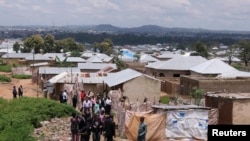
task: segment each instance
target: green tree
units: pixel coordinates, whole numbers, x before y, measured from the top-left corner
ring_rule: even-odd
[[[49,34],[45,36],[44,39],[44,46],[45,44],[44,48],[44,52],[46,53],[55,52],[55,37],[53,35]]]
[[[203,42],[199,41],[200,42],[196,42],[193,46],[193,50],[197,52],[197,54],[203,57],[207,58],[209,56],[207,47],[206,46]]]
[[[98,43],[96,44],[96,48],[98,48],[100,53],[105,53],[103,54],[111,55],[113,52],[113,43],[111,39],[105,38],[107,39],[105,39],[100,43]]]
[[[39,50],[44,50],[44,42],[43,38],[39,35],[33,35],[29,37],[24,40],[23,45],[24,49],[23,47],[22,52],[31,52],[34,48],[34,53],[38,53],[41,51]]]
[[[72,52],[71,51],[81,52],[85,50],[85,48],[82,44],[76,43],[74,39],[72,38],[64,38],[66,39],[58,40],[56,41],[56,45],[55,50],[56,52],[60,52],[62,48],[64,51],[65,52],[70,52],[68,51]]]
[[[238,44],[240,49],[240,54],[239,55],[241,59],[242,60],[243,60],[245,64],[245,66],[248,66],[248,62],[250,61],[250,41],[244,40],[242,42],[241,40]]]
[[[13,49],[17,54],[20,49],[20,44],[18,42],[14,42],[16,43],[13,45]]]

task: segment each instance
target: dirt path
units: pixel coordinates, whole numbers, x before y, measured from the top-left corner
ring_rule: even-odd
[[[18,88],[21,84],[23,87],[23,91],[24,91],[23,95],[25,96],[32,97],[38,97],[36,96],[42,97],[42,93],[41,89],[39,89],[37,85],[32,83],[31,79],[16,79],[12,78],[12,81],[10,83],[6,83],[0,82],[0,97],[1,97],[8,100],[13,99],[12,90],[12,89],[14,85]],[[0,75],[5,75],[11,77],[11,75],[10,73],[6,73],[0,72]]]

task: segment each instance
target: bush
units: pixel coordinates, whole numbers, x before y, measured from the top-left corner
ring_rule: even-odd
[[[4,75],[0,75],[0,82],[11,82],[11,78]]]
[[[11,72],[11,66],[4,64],[0,64],[0,72]]]
[[[195,104],[198,105],[200,104],[200,101],[203,97],[205,92],[203,91],[205,90],[195,87],[194,86],[191,93],[190,93],[192,98],[195,99]]]
[[[170,100],[170,98],[166,96],[162,96],[161,98],[160,96],[160,103],[165,104],[169,104]]]
[[[32,75],[18,74],[16,74],[12,76],[12,78],[21,79],[28,79],[32,78]]]
[[[1,140],[20,141],[33,141],[37,140],[35,138],[31,136],[33,132],[34,128],[39,127],[41,126],[40,122],[46,120],[50,120],[51,118],[60,117],[58,118],[63,117],[70,116],[73,112],[77,112],[72,106],[65,104],[58,103],[58,102],[47,99],[41,98],[35,98],[21,97],[23,98],[13,100],[11,101],[7,101],[0,98],[0,138]],[[1,107],[5,107],[6,108],[1,108]]]

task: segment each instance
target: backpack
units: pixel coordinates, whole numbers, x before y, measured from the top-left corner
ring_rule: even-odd
[[[72,118],[71,123],[71,131],[76,132],[77,132],[79,128],[78,121],[76,118]]]

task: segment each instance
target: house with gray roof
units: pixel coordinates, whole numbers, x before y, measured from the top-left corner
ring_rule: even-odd
[[[216,76],[221,74],[227,72],[231,71],[236,70],[235,68],[220,60],[221,59],[216,59],[211,59],[203,63],[199,64],[198,65],[191,68],[190,67],[191,73],[192,75],[196,75],[209,76]]]
[[[96,56],[93,56],[89,58],[86,60],[86,62],[91,63],[103,63],[103,62],[100,58]]]
[[[30,53],[7,53],[3,55],[2,56],[3,60],[5,63],[12,64],[25,64],[26,62],[25,58],[29,56],[31,56],[34,54]]]
[[[57,55],[58,58],[65,57],[65,53],[47,53],[43,54],[43,55],[54,60],[55,60]]]
[[[159,60],[152,56],[153,55],[148,54],[144,54],[140,56],[139,61],[139,62],[144,63],[151,63],[159,61]]]
[[[146,97],[148,101],[154,102],[158,103],[160,97],[161,87],[161,82],[160,80],[148,75],[139,72],[132,69],[126,69],[121,71],[113,73],[109,73],[107,77],[104,79],[104,83],[108,84],[109,89],[116,90],[120,89],[122,92],[124,97],[125,95],[129,100],[130,101],[136,102],[138,99],[138,101],[143,103],[143,102]]]
[[[104,91],[105,87],[104,81],[103,80],[109,75],[106,73],[91,73],[73,72],[63,72],[53,77],[48,80],[49,82],[54,84],[55,88],[62,90],[64,90],[61,88],[64,88],[64,84],[76,84],[82,88],[79,88],[86,91],[90,90],[95,93],[93,94],[101,93]]]
[[[157,59],[163,61],[165,61],[173,58],[176,57],[182,56],[182,55],[171,52],[167,51],[169,52],[165,52],[160,55],[156,56]]]
[[[190,69],[191,68],[207,61],[208,60],[200,56],[178,56],[180,57],[175,57],[169,60],[165,61],[161,61],[153,63],[151,63],[145,66],[146,68],[146,74],[151,75],[155,77],[180,77],[180,75],[189,75],[191,74]]]
[[[81,71],[82,72],[97,72],[101,70],[105,70],[107,68],[113,68],[112,71],[113,73],[113,71],[117,71],[118,68],[117,68],[116,64],[108,63],[78,63],[78,67]]]
[[[56,75],[57,75],[63,72],[73,72],[80,73],[80,69],[77,67],[39,67],[37,71],[38,77],[38,84],[40,84],[44,82],[44,80],[48,80]]]
[[[32,54],[32,55],[25,57],[26,63],[29,64],[40,63],[45,62],[52,63],[54,60],[41,54]]]
[[[103,62],[104,63],[111,63],[113,61],[113,57],[107,55],[102,53],[100,53],[89,51],[84,51],[86,52],[82,53],[81,57],[85,58],[88,62],[97,63]]]
[[[67,63],[71,63],[75,65],[76,67],[78,63],[85,63],[86,61],[86,60],[80,57],[67,57],[66,61]],[[56,58],[56,62],[58,62],[60,60],[61,61],[65,60],[66,57],[60,57],[58,61]]]

